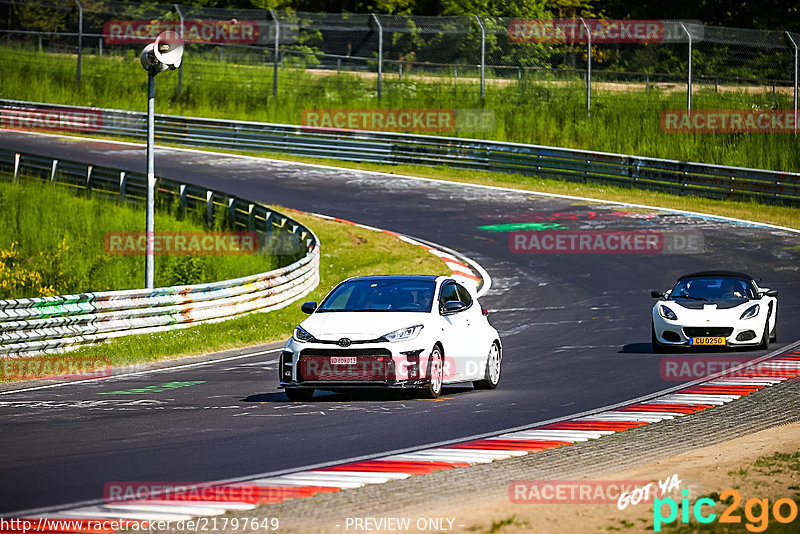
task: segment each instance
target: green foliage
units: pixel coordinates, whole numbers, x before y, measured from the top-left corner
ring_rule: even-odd
[[[144,257],[140,255],[109,254],[104,246],[107,233],[144,231],[144,209],[97,198],[88,199],[74,195],[64,187],[42,184],[32,179],[24,179],[17,185],[10,184],[8,176],[0,176],[0,225],[4,230],[0,238],[0,299],[6,299],[111,290],[139,288],[144,286]],[[204,283],[261,273],[290,263],[298,256],[270,256],[261,253],[250,255],[155,255],[155,286]],[[155,229],[160,232],[198,232],[204,230],[202,220],[190,216],[180,222],[165,210],[158,210]]]

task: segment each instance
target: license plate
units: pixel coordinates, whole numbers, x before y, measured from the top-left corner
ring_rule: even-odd
[[[726,337],[695,337],[691,339],[691,345],[702,346],[726,346]]]
[[[344,365],[357,364],[357,357],[331,357],[331,364],[334,365],[340,365],[338,364]]]

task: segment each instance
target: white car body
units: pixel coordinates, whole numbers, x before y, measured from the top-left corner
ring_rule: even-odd
[[[652,292],[652,296],[659,298],[652,310],[652,344],[655,352],[660,352],[671,347],[713,346],[768,348],[770,341],[776,340],[777,308],[777,292],[760,286],[750,275],[726,271],[706,271],[683,276],[672,289],[664,293]],[[724,292],[724,284],[729,284],[735,292]]]
[[[494,387],[499,379],[499,361],[503,358],[499,335],[489,322],[472,291],[448,277],[398,275],[359,277],[346,280],[333,289],[317,307],[315,302],[303,304],[304,312],[314,312],[295,329],[295,334],[285,344],[279,367],[280,385],[291,399],[303,400],[310,397],[315,389],[332,390],[369,387],[386,388],[429,388],[432,380],[446,384],[472,381],[485,385],[490,354],[496,349],[497,376],[489,387]],[[450,306],[469,300],[460,310],[443,310],[441,300],[460,295]],[[437,346],[441,361],[441,376],[437,374],[431,359]],[[362,298],[359,311],[350,311],[357,294]]]

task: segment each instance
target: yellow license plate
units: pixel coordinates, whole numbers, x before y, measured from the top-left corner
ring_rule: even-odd
[[[702,346],[726,346],[726,337],[695,337],[691,339],[691,345]]]

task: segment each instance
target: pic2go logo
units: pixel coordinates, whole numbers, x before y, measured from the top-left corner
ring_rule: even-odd
[[[775,501],[770,510],[769,499],[750,498],[744,505],[745,525],[746,529],[751,532],[763,532],[769,527],[770,511],[777,522],[787,524],[792,522],[798,517],[798,508],[796,502],[788,498],[782,498]],[[712,508],[719,504],[710,498],[699,498],[692,507],[688,499],[689,490],[682,490],[683,498],[680,505],[681,522],[685,524],[690,522],[690,509],[696,521],[704,524],[713,522],[718,516],[714,513],[704,513],[704,507]],[[653,512],[654,520],[654,532],[661,532],[662,525],[672,523],[677,520],[679,511],[678,503],[673,498],[655,498]],[[719,517],[719,523],[734,524],[742,524],[742,515],[733,515],[743,499],[737,490],[729,489],[720,493],[720,501],[733,500]],[[665,505],[668,510],[667,516],[663,514]],[[784,515],[785,510],[789,512]]]

